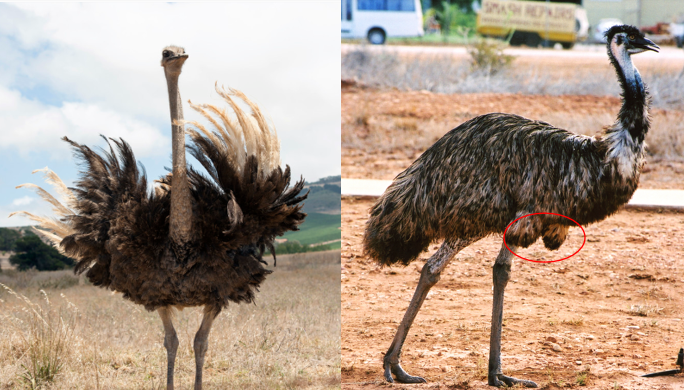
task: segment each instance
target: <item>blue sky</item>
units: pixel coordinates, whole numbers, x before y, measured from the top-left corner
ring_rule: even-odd
[[[187,101],[225,105],[214,91],[214,82],[241,90],[271,118],[280,137],[282,163],[290,165],[295,177],[302,175],[309,181],[340,173],[340,53],[338,1],[247,1],[220,3],[27,3],[0,3],[0,124],[0,226],[28,225],[28,220],[21,217],[6,218],[10,212],[20,209],[49,216],[50,210],[31,190],[13,188],[25,182],[42,183],[42,177],[30,171],[48,166],[70,185],[77,177],[77,167],[66,144],[59,139],[65,135],[75,141],[89,145],[105,145],[98,135],[121,137],[128,141],[151,179],[157,179],[171,164],[170,120],[166,85],[160,62],[162,49],[169,44],[183,46],[189,55],[179,82],[186,120],[201,119],[187,106]]]

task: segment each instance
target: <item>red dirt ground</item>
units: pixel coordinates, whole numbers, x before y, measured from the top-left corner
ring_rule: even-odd
[[[684,389],[684,377],[638,378],[641,374],[673,368],[677,351],[684,343],[684,269],[682,262],[684,227],[684,214],[623,211],[605,221],[586,227],[587,243],[577,256],[559,263],[543,264],[514,259],[512,278],[506,290],[502,355],[504,374],[534,380],[543,388],[574,387],[580,371],[589,369],[587,389]],[[344,197],[342,205],[342,381],[344,389],[407,388],[488,388],[486,381],[492,294],[491,267],[501,244],[501,237],[489,237],[463,250],[445,270],[440,281],[432,290],[411,328],[402,357],[402,365],[409,373],[426,377],[428,385],[389,385],[382,380],[382,357],[390,343],[416,286],[422,264],[439,245],[432,245],[429,252],[407,267],[378,268],[374,262],[363,256],[361,242],[368,209],[374,201]],[[576,249],[582,238],[580,229],[571,229],[571,238],[565,248]],[[538,257],[560,258],[538,246],[527,250]],[[560,345],[560,353],[552,349],[552,342]]]
[[[578,255],[560,263],[540,264],[514,259],[512,279],[506,291],[502,356],[504,374],[534,380],[544,389],[579,387],[580,372],[588,372],[586,389],[684,389],[684,377],[639,378],[641,374],[674,368],[676,353],[684,344],[684,243],[684,214],[650,212],[622,211],[602,222],[586,227],[587,243]],[[428,385],[391,385],[382,380],[382,357],[390,343],[417,284],[420,269],[438,243],[408,267],[379,268],[362,254],[361,244],[367,213],[374,200],[344,197],[342,203],[342,389],[421,388],[485,389],[491,309],[491,267],[501,244],[501,237],[491,237],[464,249],[447,268],[414,322],[402,355],[402,366],[411,374],[426,377]],[[512,112],[580,131],[611,123],[619,107],[618,98],[586,96],[528,96],[505,94],[475,94],[453,95],[371,89],[355,86],[342,91],[342,175],[346,178],[392,179],[449,129],[474,116],[490,112]],[[641,177],[641,188],[684,188],[684,161],[650,158]],[[654,109],[654,124],[683,120],[684,113]],[[561,250],[571,254],[582,242],[580,229],[571,229],[571,237]],[[535,245],[524,254],[549,259],[559,255]],[[656,137],[651,143],[659,146],[662,140]],[[557,344],[561,351],[553,351],[553,344]]]
[[[352,86],[342,90],[342,177],[350,178],[392,179],[446,132],[472,117],[491,112],[510,112],[527,117],[542,120],[573,131],[593,134],[604,126],[612,123],[620,105],[619,98],[581,95],[573,96],[557,96],[502,94],[462,94],[448,95],[419,91],[406,92],[393,90],[385,91]],[[684,189],[684,160],[649,157],[641,176],[640,188]],[[653,125],[646,142],[653,148],[665,149],[673,140],[684,136],[680,134],[672,134],[672,123],[684,122],[684,111],[653,109],[652,113]]]

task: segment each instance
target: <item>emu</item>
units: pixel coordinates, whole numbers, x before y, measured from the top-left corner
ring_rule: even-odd
[[[74,188],[67,188],[57,175],[45,168],[47,182],[55,185],[65,201],[61,202],[39,187],[32,185],[44,199],[52,204],[60,220],[26,214],[40,223],[42,233],[56,243],[63,253],[79,260],[74,271],[79,274],[84,272],[94,285],[121,292],[125,298],[142,305],[149,311],[158,310],[165,332],[164,345],[167,350],[167,389],[174,389],[174,363],[179,342],[172,321],[172,310],[195,306],[204,306],[203,319],[194,341],[196,368],[194,389],[201,389],[204,359],[208,346],[208,337],[214,318],[230,303],[253,302],[255,292],[271,271],[264,267],[263,253],[268,247],[274,255],[273,238],[289,230],[297,230],[306,215],[301,210],[306,194],[299,196],[304,184],[303,178],[290,188],[290,168],[280,168],[280,148],[276,133],[267,123],[260,109],[239,91],[216,89],[234,111],[236,119],[231,118],[223,109],[210,105],[190,105],[212,123],[213,131],[198,122],[187,122],[196,128],[188,131],[191,139],[190,152],[208,172],[208,176],[187,166],[185,160],[185,132],[178,82],[182,67],[188,56],[182,47],[170,46],[163,49],[161,65],[164,69],[167,82],[172,123],[172,174],[159,179],[161,186],[150,193],[143,169],[139,167],[130,146],[123,140],[108,140],[109,151],[96,152],[64,137],[85,167]],[[251,117],[239,107],[238,100],[242,100],[252,111]]]
[[[371,209],[364,236],[364,253],[384,265],[409,264],[435,240],[444,239],[443,244],[428,260],[423,268],[416,290],[383,361],[384,377],[389,382],[411,383],[427,382],[422,377],[409,375],[400,365],[401,350],[410,327],[429,291],[439,280],[441,272],[460,250],[490,234],[502,234],[509,223],[524,215],[539,212],[548,212],[566,215],[582,224],[597,222],[613,214],[630,199],[636,189],[643,161],[644,138],[649,128],[648,95],[639,73],[631,62],[631,55],[648,50],[659,52],[659,47],[632,26],[614,26],[606,33],[608,56],[616,71],[622,91],[622,105],[615,123],[596,137],[577,135],[545,123],[510,114],[494,113],[476,117],[448,132],[397,177]],[[498,387],[521,384],[527,387],[538,387],[534,382],[503,376],[500,356],[504,290],[510,277],[512,254],[503,243],[493,268],[493,302],[487,384]],[[564,218],[547,214],[525,218],[512,225],[504,237],[512,252],[518,247],[528,247],[541,236],[547,249],[557,250],[565,240],[571,222]]]

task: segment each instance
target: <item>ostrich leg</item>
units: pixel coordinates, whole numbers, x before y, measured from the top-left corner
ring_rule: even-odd
[[[171,318],[171,308],[167,306],[159,308],[158,311],[163,323],[165,334],[164,341],[164,345],[167,350],[167,360],[168,364],[167,373],[167,390],[174,390],[174,384],[173,379],[176,354],[179,343]]]
[[[194,339],[194,348],[196,364],[195,390],[202,390],[202,373],[206,352],[208,348],[208,337],[213,321],[219,313],[221,309],[207,304],[204,309],[203,319],[199,329]]]
[[[490,347],[489,367],[488,374],[488,384],[491,386],[503,387],[501,386],[512,386],[519,383],[526,387],[538,387],[535,382],[504,376],[501,369],[501,340],[504,292],[506,286],[510,278],[511,264],[512,253],[502,243],[502,247],[493,267],[493,281],[494,287]],[[517,247],[509,245],[514,252]]]
[[[409,330],[431,287],[435,285],[440,279],[440,274],[446,266],[459,251],[477,240],[477,238],[472,240],[465,240],[445,241],[436,253],[430,257],[423,268],[421,274],[419,282],[413,297],[391,344],[384,358],[383,365],[385,378],[389,383],[394,382],[391,374],[395,375],[397,382],[404,383],[427,383],[424,378],[416,376],[412,376],[405,372],[400,365],[400,357],[402,348]]]

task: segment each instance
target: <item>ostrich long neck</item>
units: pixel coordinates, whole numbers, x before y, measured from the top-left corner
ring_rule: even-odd
[[[622,90],[622,97],[623,103],[618,116],[618,123],[623,130],[628,130],[632,138],[638,143],[642,142],[650,126],[648,114],[647,92],[637,69],[634,66],[630,54],[620,47],[614,41],[609,44],[608,52],[611,62],[616,70]]]
[[[185,153],[185,141],[184,128],[180,122],[183,118],[182,106],[178,84],[178,80],[180,73],[176,74],[167,73],[166,75],[172,124],[172,184],[170,210],[170,227],[169,233],[171,238],[178,244],[183,244],[189,241],[191,232],[192,222],[192,207],[187,175]]]

